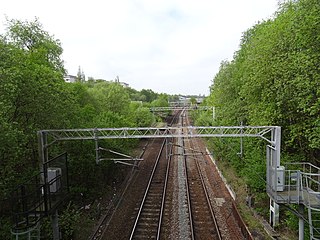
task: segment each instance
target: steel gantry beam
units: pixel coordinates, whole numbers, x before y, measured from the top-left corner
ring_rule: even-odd
[[[46,163],[48,160],[48,147],[58,141],[79,140],[95,140],[96,150],[99,148],[98,143],[99,140],[106,139],[155,138],[199,137],[255,137],[264,139],[269,145],[267,155],[267,165],[271,170],[280,166],[280,154],[281,132],[281,127],[275,126],[218,126],[212,127],[194,126],[181,127],[166,127],[158,128],[152,127],[130,128],[102,128],[80,129],[42,130],[38,131],[39,147],[39,156],[42,163]],[[273,182],[273,176],[267,176],[269,181]],[[98,163],[99,155],[98,150],[96,153],[96,158]]]
[[[48,150],[49,146],[58,141],[75,140],[94,140],[96,147],[96,159],[97,163],[100,161],[98,141],[104,139],[156,138],[169,138],[198,137],[255,137],[263,139],[267,142],[267,193],[273,200],[278,190],[278,186],[277,179],[281,176],[279,172],[280,166],[281,127],[277,126],[217,126],[213,127],[193,126],[181,127],[168,127],[156,128],[152,127],[136,128],[102,128],[80,129],[42,130],[38,131],[39,147],[39,157],[44,165],[48,160]],[[278,211],[272,215],[277,216]],[[276,218],[274,218],[273,223],[276,223]]]
[[[153,112],[169,111],[176,110],[211,110],[214,108],[211,106],[172,106],[168,107],[153,107],[149,109]]]
[[[275,144],[275,140],[272,133],[278,127],[270,126],[227,126],[210,127],[194,126],[183,127],[184,132],[178,131],[182,127],[165,127],[159,128],[151,127],[129,128],[102,128],[80,129],[71,129],[49,130],[42,130],[37,133],[43,138],[45,136],[48,140],[45,145],[50,145],[54,142],[58,141],[73,140],[85,140],[114,139],[137,138],[161,138],[184,137],[259,137],[265,140],[270,144],[274,146]]]

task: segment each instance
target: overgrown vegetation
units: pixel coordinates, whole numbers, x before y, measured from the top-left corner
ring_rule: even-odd
[[[156,120],[154,116],[149,110],[149,106],[168,106],[168,96],[164,94],[158,94],[150,90],[137,91],[130,88],[125,88],[116,82],[90,79],[90,81],[78,81],[74,83],[66,83],[63,78],[66,72],[61,58],[62,50],[60,42],[43,29],[41,25],[37,19],[31,22],[26,22],[15,20],[8,20],[6,33],[0,36],[0,177],[0,212],[1,218],[0,239],[10,239],[10,194],[12,190],[31,176],[39,172],[38,146],[37,131],[43,129],[57,129],[78,128],[148,126],[154,124]],[[60,222],[65,239],[71,239],[74,231],[74,226],[79,218],[78,208],[83,205],[102,195],[101,189],[108,191],[112,186],[114,179],[123,177],[119,168],[112,163],[103,163],[97,166],[94,159],[94,146],[92,142],[79,141],[57,144],[53,153],[59,153],[66,150],[69,154],[69,166],[71,199],[74,203],[61,211]],[[104,147],[129,153],[136,144],[135,140],[121,141],[101,141]]]
[[[233,60],[222,62],[219,71],[213,80],[210,95],[206,101],[207,105],[215,106],[215,118],[213,122],[210,117],[210,113],[202,113],[197,120],[197,124],[216,125],[225,125],[282,126],[282,162],[300,162],[307,161],[319,166],[320,154],[320,70],[319,66],[320,54],[320,6],[318,0],[301,0],[299,1],[289,1],[282,3],[272,19],[262,21],[246,31],[242,37],[239,50],[234,54]],[[265,191],[265,148],[263,144],[251,139],[244,139],[244,154],[242,159],[238,155],[240,143],[236,140],[222,139],[224,140],[212,140],[217,157],[229,161],[241,177],[245,178],[249,188],[260,200]],[[296,221],[288,217],[286,221]],[[291,222],[288,226],[294,226]]]
[[[10,193],[14,188],[39,171],[37,131],[43,129],[148,126],[155,123],[156,119],[149,111],[149,107],[167,106],[169,96],[155,93],[151,90],[138,91],[130,88],[123,88],[119,83],[101,80],[79,81],[71,84],[64,81],[62,77],[66,74],[61,56],[63,50],[59,41],[44,30],[38,20],[31,22],[8,20],[6,33],[0,36],[0,205],[0,239],[10,239],[10,208],[9,201]],[[320,6],[318,0],[300,0],[283,2],[272,19],[262,21],[246,31],[242,37],[239,50],[235,52],[233,60],[222,62],[219,71],[213,80],[210,95],[203,104],[216,107],[214,114],[210,111],[198,113],[194,123],[198,125],[277,125],[282,127],[282,161],[300,162],[307,161],[319,166],[320,152],[320,29]],[[119,168],[112,163],[104,163],[97,166],[94,160],[94,146],[92,142],[79,141],[58,144],[55,152],[64,151],[69,152],[70,185],[72,204],[67,205],[61,213],[61,228],[66,239],[71,239],[75,230],[75,224],[79,218],[78,208],[100,196],[102,188],[111,192],[114,180],[123,177]],[[256,196],[256,210],[267,215],[266,209],[262,203],[266,200],[265,189],[265,143],[252,139],[244,139],[244,152],[241,158],[239,140],[217,139],[209,142],[215,150],[215,157],[227,161],[246,182],[250,193]],[[135,140],[121,141],[101,141],[103,147],[129,152],[137,144]],[[282,224],[294,228],[297,220],[291,213],[284,213],[288,216]],[[45,224],[46,236],[50,236],[50,226]]]

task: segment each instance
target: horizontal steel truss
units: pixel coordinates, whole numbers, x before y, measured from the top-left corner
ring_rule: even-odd
[[[139,128],[103,128],[81,129],[72,129],[50,130],[42,130],[38,132],[39,136],[45,137],[47,140],[45,145],[47,146],[57,141],[72,140],[84,140],[115,139],[142,138],[161,138],[184,137],[259,137],[265,140],[274,147],[276,139],[273,135],[274,130],[281,127],[269,126],[224,126],[212,127],[190,126],[186,127],[171,127],[155,128],[151,127]],[[177,131],[182,129],[184,131]]]
[[[170,107],[153,107],[149,109],[153,112],[165,111],[180,110],[211,110],[214,108],[210,106],[172,106]]]

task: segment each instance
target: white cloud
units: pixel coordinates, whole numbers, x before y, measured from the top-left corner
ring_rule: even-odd
[[[63,57],[66,67],[71,74],[76,74],[79,65],[83,68],[86,75],[96,78],[113,79],[118,75],[121,81],[125,81],[137,89],[150,88],[157,92],[192,94],[207,94],[213,76],[217,73],[221,60],[231,59],[238,47],[242,32],[246,30],[260,20],[270,17],[277,10],[277,0],[246,0],[242,1],[234,0],[201,0],[197,1],[191,0],[124,0],[114,1],[90,0],[70,1],[59,0],[48,2],[37,0],[12,0],[3,2],[0,9],[0,19],[4,22],[4,13],[10,18],[30,20],[37,16],[48,32],[61,40],[64,51]],[[2,32],[4,26],[0,26]]]

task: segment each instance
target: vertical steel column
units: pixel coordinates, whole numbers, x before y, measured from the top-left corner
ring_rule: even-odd
[[[274,130],[275,134],[274,132],[275,152],[276,167],[275,170],[275,176],[278,183],[278,168],[280,165],[280,158],[281,140],[281,127],[277,126],[276,126]],[[275,217],[276,215],[274,226],[279,224],[280,214],[280,204],[279,206],[276,202],[275,205]],[[278,190],[278,184],[276,187],[276,190]]]
[[[98,140],[97,129],[95,129],[94,132],[94,136],[95,140],[94,138],[95,144],[96,158],[96,164],[99,164],[99,149]]]
[[[279,224],[279,206],[274,200],[270,199],[270,207],[269,214],[270,214],[269,218],[269,222],[273,228],[277,225]]]
[[[60,234],[58,220],[58,211],[56,210],[54,214],[51,217],[51,223],[53,231],[53,240],[59,240],[60,238]]]
[[[40,165],[41,163],[42,167],[48,160],[47,142],[47,136],[46,132],[42,131],[38,131],[38,135],[39,149],[39,157],[41,161]]]
[[[241,125],[240,138],[240,153],[239,153],[241,160],[243,157],[243,136],[242,138],[243,132],[243,123],[241,120],[240,127]]]
[[[298,239],[300,240],[304,240],[304,221],[302,217],[304,214],[304,206],[303,204],[299,204],[299,206],[298,210],[300,215],[299,218],[299,237]]]
[[[215,109],[216,108],[212,107],[212,117],[214,121],[215,115]]]
[[[40,131],[38,132],[39,150],[39,157],[41,161],[43,174],[43,182],[44,186],[43,191],[44,194],[45,208],[46,213],[48,213],[48,198],[47,198],[49,190],[48,182],[47,169],[46,165],[49,159],[48,158],[48,144],[47,146],[48,140],[47,133],[44,131]],[[53,234],[53,240],[59,240],[60,238],[60,231],[58,223],[58,213],[56,209],[54,216],[53,214],[51,217],[51,223]]]
[[[280,156],[281,140],[281,127],[277,126],[274,129],[274,133],[272,141],[274,142],[276,162],[276,167],[279,167],[280,165]]]
[[[267,152],[267,158],[270,157],[267,160],[267,165],[269,160],[271,162],[270,163],[268,167],[267,166],[267,170],[269,166],[269,171],[274,171],[274,179],[271,178],[270,180],[273,181],[271,185],[273,185],[272,190],[275,194],[278,190],[278,169],[280,166],[280,158],[281,138],[281,127],[277,126],[272,130],[271,134],[271,138],[272,146],[270,149],[270,154],[268,154],[268,149]],[[270,223],[272,224],[272,228],[279,224],[279,205],[271,199],[270,200]],[[267,172],[267,176],[269,173]]]
[[[48,188],[47,184],[48,180],[47,173],[47,169],[45,163],[48,162],[48,155],[47,140],[47,136],[46,132],[42,131],[38,131],[38,135],[39,149],[38,148],[40,163],[40,168],[43,173],[43,176],[42,183],[44,187],[43,186],[43,190],[45,205],[45,211],[47,214],[48,210],[48,198],[47,200],[48,192]]]

